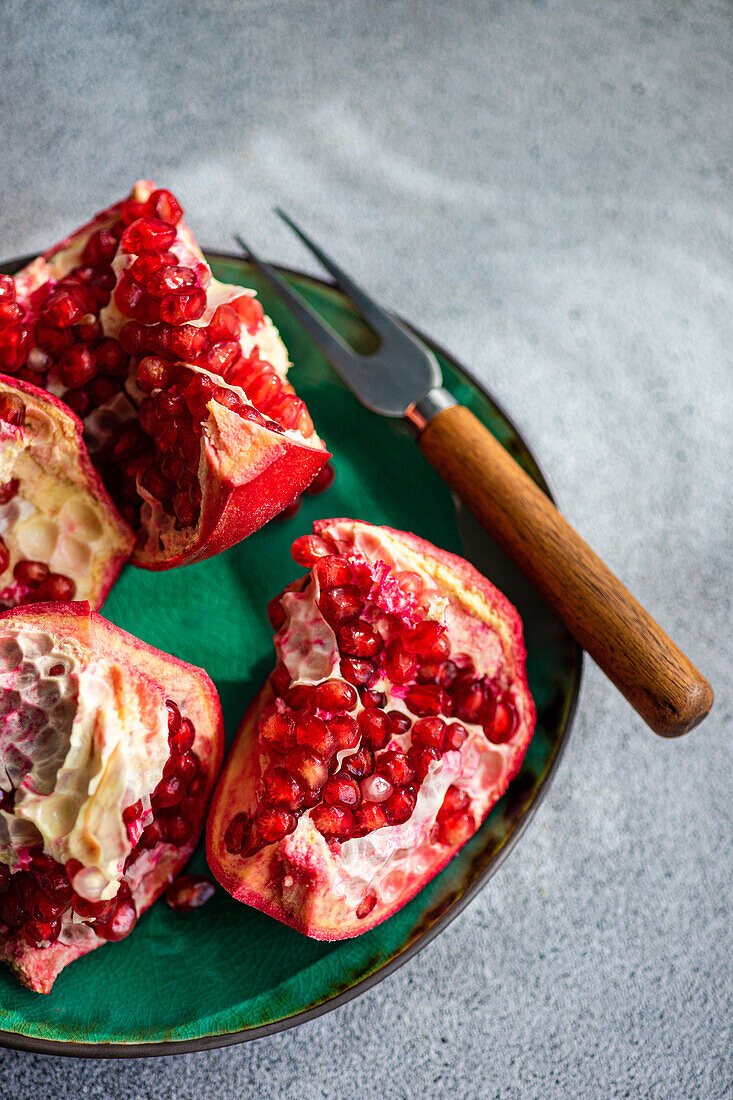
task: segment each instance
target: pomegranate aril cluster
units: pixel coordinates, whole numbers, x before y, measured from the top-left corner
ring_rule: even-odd
[[[293,832],[305,812],[327,841],[344,841],[390,825],[404,824],[413,814],[421,786],[432,767],[446,752],[459,751],[469,735],[463,722],[481,726],[488,740],[498,744],[510,739],[518,721],[514,705],[484,676],[478,676],[473,662],[466,654],[451,658],[451,645],[445,627],[428,617],[409,625],[383,613],[369,597],[373,580],[365,564],[347,560],[331,540],[310,534],[295,541],[292,557],[311,572],[310,584],[318,583],[318,608],[338,638],[341,676],[313,685],[292,683],[285,665],[280,663],[270,679],[278,701],[259,722],[260,750],[267,762],[263,775],[261,798],[254,816],[239,814],[232,818],[224,840],[229,851],[249,855]],[[435,839],[449,845],[461,843],[476,829],[467,793],[451,785],[437,816]],[[279,597],[267,609],[274,630],[283,628],[287,617]],[[410,714],[387,709],[387,696],[379,685],[387,682]]]
[[[137,920],[137,912],[128,881],[123,877],[115,897],[108,901],[93,902],[76,894],[71,883],[83,864],[73,858],[63,866],[39,849],[31,851],[28,868],[11,874],[9,868],[0,863],[0,923],[21,936],[30,947],[45,947],[59,940],[64,915],[73,912],[86,923],[103,939],[120,940],[131,932]],[[164,842],[179,847],[187,843],[198,829],[205,810],[205,775],[198,756],[193,750],[195,730],[189,718],[182,717],[176,704],[169,700],[167,704],[170,755],[161,780],[151,798],[152,818],[145,814],[146,826],[141,826],[144,815],[142,800],[124,809],[122,817],[133,847],[125,863],[125,873],[140,858],[144,851]],[[13,790],[3,792],[0,808],[12,813],[14,794]],[[206,897],[177,906],[183,908],[202,903],[210,893],[205,891]]]

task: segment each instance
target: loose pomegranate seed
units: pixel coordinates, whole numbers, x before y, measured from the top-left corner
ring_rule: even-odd
[[[215,890],[215,885],[211,879],[205,876],[197,875],[181,875],[166,890],[165,899],[168,905],[176,911],[185,912],[200,907],[213,897]]]
[[[305,535],[295,540],[291,549],[291,554],[296,563],[307,568],[311,568],[319,558],[333,556],[335,548],[331,541],[314,535]]]
[[[335,736],[339,750],[344,750],[355,747],[358,743],[360,735],[359,728],[356,719],[346,714],[337,714],[331,718],[329,724],[332,734]]]
[[[13,572],[15,579],[21,584],[27,585],[32,588],[36,588],[45,580],[49,573],[48,566],[43,562],[23,559],[15,564]]]
[[[352,578],[352,569],[346,560],[337,556],[320,558],[313,567],[313,572],[321,590],[349,585]]]
[[[362,779],[374,771],[375,758],[372,750],[366,746],[362,746],[355,752],[349,756],[344,758],[342,765],[343,770],[355,779]]]
[[[448,715],[452,714],[453,701],[446,691],[436,685],[418,685],[410,688],[407,692],[405,698],[405,703],[410,711],[419,716],[426,716],[441,713]]]
[[[327,712],[346,711],[351,711],[355,709],[358,699],[357,693],[353,686],[339,679],[333,679],[322,682],[315,687],[313,698],[316,706]]]
[[[264,319],[264,312],[260,302],[246,294],[233,300],[231,304],[241,320],[252,336],[261,326]]]
[[[297,809],[302,805],[304,797],[304,790],[297,781],[280,766],[269,768],[263,777],[263,781],[266,800],[273,806],[293,811]]]
[[[486,699],[482,683],[478,680],[473,680],[457,689],[453,695],[453,714],[462,721],[472,723],[479,723],[486,704]]]
[[[355,822],[353,813],[346,807],[334,805],[319,805],[312,809],[311,818],[316,829],[328,840],[344,840],[353,836],[355,829]]]
[[[276,632],[280,630],[285,623],[286,619],[286,613],[281,601],[280,595],[272,599],[268,605],[267,610],[268,619],[272,627]]]
[[[394,789],[392,783],[384,776],[380,774],[374,774],[365,778],[361,784],[361,791],[363,799],[367,802],[381,803],[387,800],[392,794]]]
[[[447,790],[442,804],[437,815],[437,819],[440,823],[452,815],[466,810],[470,803],[470,797],[467,791],[461,789],[452,784]]]
[[[340,670],[342,675],[347,682],[358,686],[367,685],[371,682],[375,681],[378,675],[376,665],[371,661],[367,659],[362,659],[342,658],[340,662]]]
[[[257,818],[257,834],[265,844],[274,843],[295,830],[297,823],[296,819],[293,815],[282,809],[267,809]]]
[[[15,394],[7,392],[0,394],[0,419],[13,426],[20,426],[24,423],[26,408],[22,399]]]
[[[10,275],[4,274],[0,274],[0,301],[11,301],[15,300],[16,294],[16,290],[14,280]]]
[[[350,776],[338,772],[327,780],[323,793],[324,801],[329,804],[339,804],[349,807],[356,807],[361,800],[361,793],[358,785]]]
[[[319,609],[325,618],[333,627],[354,619],[360,615],[364,607],[364,602],[357,587],[349,584],[336,586],[321,592],[318,602]]]
[[[122,252],[137,254],[168,249],[175,240],[176,234],[175,228],[156,218],[140,217],[127,226],[121,237],[120,245]]]
[[[355,809],[354,816],[357,829],[361,832],[371,832],[377,829],[387,826],[391,823],[390,813],[384,804],[371,802],[369,803],[364,803]]]
[[[217,307],[208,326],[209,339],[214,343],[222,341],[238,341],[241,330],[241,322],[236,311],[229,304],[223,304]]]
[[[379,755],[376,768],[377,774],[385,777],[394,786],[402,786],[411,782],[415,776],[415,769],[413,761],[406,753],[396,750],[391,750]]]
[[[410,630],[404,631],[402,640],[404,647],[410,652],[422,656],[433,655],[436,646],[445,634],[445,628],[435,620],[425,619]]]
[[[440,821],[438,827],[437,835],[440,842],[451,847],[461,846],[472,836],[475,830],[475,826],[472,815],[462,812],[453,814]]]
[[[171,225],[177,225],[183,216],[183,210],[176,198],[171,192],[165,189],[155,189],[148,198],[146,206],[148,213],[154,218]]]
[[[409,755],[413,762],[415,768],[416,778],[421,782],[425,779],[431,764],[435,761],[440,760],[441,756],[440,751],[433,746],[421,746],[409,749]]]
[[[337,739],[323,720],[316,717],[307,715],[298,718],[296,725],[296,740],[299,745],[311,750],[324,760],[329,760],[337,749]]]
[[[438,717],[429,717],[420,719],[414,723],[412,730],[412,739],[414,744],[432,745],[442,753],[445,745],[445,736],[446,724]]]
[[[285,758],[285,766],[290,773],[306,790],[313,792],[322,788],[328,777],[328,767],[322,758],[314,752],[301,746],[297,746],[289,751]]]
[[[364,919],[371,913],[375,906],[377,899],[375,894],[369,892],[362,900],[357,908],[356,913],[357,919]]]
[[[19,479],[13,478],[6,482],[1,484],[0,485],[0,504],[6,504],[17,495],[19,484]]]
[[[364,620],[359,619],[355,621],[347,623],[338,630],[338,641],[340,649],[349,656],[360,657],[374,657],[380,652],[384,645],[382,638],[372,626]]]
[[[328,490],[335,480],[336,472],[332,464],[329,462],[324,465],[305,491],[306,495],[318,495]]]
[[[388,712],[392,724],[393,730],[395,734],[403,734],[409,730],[412,724],[410,718],[401,712],[393,710]]]
[[[90,311],[83,306],[78,293],[69,289],[61,287],[49,295],[42,307],[41,314],[45,322],[58,328],[65,329],[79,322],[84,315]]]
[[[392,726],[391,721],[385,712],[376,708],[362,710],[358,717],[358,722],[364,744],[374,749],[381,749],[386,745],[392,735]]]
[[[224,834],[224,843],[227,851],[233,854],[239,854],[242,850],[249,838],[251,823],[249,817],[243,813],[238,813],[230,822]]]
[[[72,579],[61,574],[55,573],[49,573],[48,577],[38,587],[36,595],[39,600],[58,601],[66,601],[73,600],[76,592],[76,584]]]

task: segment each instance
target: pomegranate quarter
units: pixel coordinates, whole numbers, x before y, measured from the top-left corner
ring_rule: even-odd
[[[516,611],[500,592],[468,563],[409,534],[350,520],[316,522],[313,534],[295,540],[292,557],[310,571],[269,605],[279,663],[243,720],[216,790],[207,826],[207,853],[214,875],[233,896],[317,939],[340,939],[366,931],[402,907],[471,838],[519,768],[534,729],[535,709],[527,685],[522,627]]]
[[[58,973],[72,961],[109,941],[121,940],[132,931],[139,916],[178,875],[202,831],[208,799],[223,755],[223,730],[218,696],[207,675],[119,630],[91,610],[87,602],[21,606],[0,615],[0,954],[32,991],[49,992]]]
[[[129,197],[96,215],[92,221],[33,261],[13,278],[0,274],[0,371],[50,390],[83,419],[86,443],[102,480],[137,537],[133,562],[150,569],[164,569],[204,559],[233,545],[282,511],[310,484],[330,457],[314,428],[305,405],[285,378],[290,364],[283,343],[252,291],[215,281],[172,193],[139,180]]]
[[[27,602],[86,600],[95,608],[100,607],[133,548],[134,536],[112,502],[90,460],[82,435],[82,423],[67,407],[47,393],[30,384],[0,375],[0,612]]]

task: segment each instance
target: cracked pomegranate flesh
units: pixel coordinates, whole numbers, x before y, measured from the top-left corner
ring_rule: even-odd
[[[82,435],[82,423],[69,409],[46,392],[26,383],[0,374],[0,612],[20,604],[52,601],[86,600],[95,608],[100,607],[133,548],[134,534],[118,512],[91,463]]]
[[[233,896],[317,939],[339,939],[366,931],[404,905],[476,831],[519,768],[534,729],[535,709],[527,685],[522,627],[516,611],[494,586],[463,560],[409,534],[350,520],[316,522],[313,534],[295,540],[292,557],[309,572],[269,605],[279,662],[245,717],[217,786],[207,826],[207,853],[214,875]]]
[[[208,799],[224,752],[219,698],[207,674],[117,629],[81,602],[20,606],[0,616],[0,956],[33,991],[48,992],[64,966],[105,943],[127,937],[141,914],[178,875],[202,831]]]
[[[329,459],[304,404],[287,381],[288,356],[280,337],[251,291],[215,281],[172,193],[138,180],[129,198],[101,212],[94,219],[12,277],[0,274],[0,371],[50,390],[82,418],[89,452],[110,494],[137,535],[133,562],[150,569],[164,569],[210,557],[247,536],[296,500]]]

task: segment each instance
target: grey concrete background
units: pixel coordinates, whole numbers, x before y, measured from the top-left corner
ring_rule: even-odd
[[[302,1028],[243,1047],[179,1058],[127,1063],[77,1062],[0,1052],[3,1095],[8,1098],[393,1097],[691,1097],[712,1100],[731,1095],[731,755],[730,751],[731,529],[731,224],[732,12],[724,2],[469,2],[238,0],[125,4],[4,0],[0,8],[1,95],[0,250],[5,257],[41,248],[147,174],[180,193],[201,242],[227,248],[237,225],[273,259],[308,267],[309,260],[269,212],[276,200],[301,215],[368,286],[461,357],[491,386],[532,440],[570,518],[708,675],[718,693],[714,715],[685,741],[666,743],[650,734],[596,669],[588,667],[574,734],[556,781],[522,844],[463,915],[415,960],[360,999]]]

